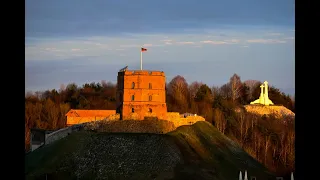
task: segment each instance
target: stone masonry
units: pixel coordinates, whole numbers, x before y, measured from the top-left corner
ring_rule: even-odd
[[[134,70],[136,71],[128,70],[118,71],[117,84],[117,94],[116,98],[117,104],[117,113],[119,113],[122,120],[131,119],[134,117],[138,120],[142,120],[146,117],[158,117],[158,119],[166,119],[167,113],[166,99],[165,86],[166,77],[164,72],[160,71]]]

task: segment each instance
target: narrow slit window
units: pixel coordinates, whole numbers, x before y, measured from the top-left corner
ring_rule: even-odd
[[[135,87],[135,83],[133,81],[132,83],[132,89],[136,88]]]
[[[131,101],[134,101],[134,97],[135,98],[133,94],[131,99],[133,100]]]
[[[149,95],[149,101],[152,101],[152,95]]]
[[[152,83],[149,83],[149,89],[152,89]]]
[[[134,108],[132,108],[132,113],[134,113]]]

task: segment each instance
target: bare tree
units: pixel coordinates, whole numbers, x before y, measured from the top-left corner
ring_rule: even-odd
[[[249,130],[252,125],[252,123],[249,119],[247,115],[246,115],[245,119],[244,128],[244,140],[246,140],[248,138]]]
[[[197,113],[198,115],[199,111],[198,106],[195,102],[194,100],[198,91],[202,84],[203,83],[199,82],[195,81],[196,82],[193,82],[188,86],[189,98],[190,109],[192,113]]]
[[[42,98],[42,96],[43,92],[37,91],[36,90],[35,95],[40,101]]]
[[[60,87],[59,92],[62,92],[66,90],[66,86],[63,84],[61,84]]]
[[[278,148],[278,141],[275,141],[273,144],[272,149],[273,153],[272,151],[272,160],[273,166],[277,166],[276,161],[278,154],[277,156]]]
[[[244,80],[244,84],[249,88],[249,93],[248,95],[251,100],[253,97],[253,93],[256,87],[257,86],[261,84],[261,82],[257,80],[246,80],[245,82]]]
[[[232,97],[232,92],[231,88],[230,83],[228,83],[223,85],[222,85],[219,91],[220,94],[222,98],[227,99],[231,99]]]
[[[33,97],[34,95],[35,94],[31,91],[27,91],[25,95],[26,98]]]
[[[287,149],[289,150],[286,150],[287,154],[288,158],[287,156],[288,164],[292,167],[294,167],[295,155],[295,151],[294,146],[295,148],[295,134],[294,130],[290,129],[287,135],[287,143],[288,141],[286,148]]]
[[[286,146],[287,142],[286,144],[286,139],[287,135],[286,132],[282,132],[279,136],[280,136],[280,150],[281,148],[280,156],[281,160],[285,163],[283,164],[286,164],[286,159],[287,155]]]
[[[217,86],[212,86],[211,89],[212,94],[213,98],[214,98],[221,95],[220,88]]]
[[[259,130],[257,129],[259,128],[255,128],[255,134],[256,148],[255,147],[256,151],[257,159],[259,161],[261,161],[260,154],[263,143],[264,138],[263,137],[263,136]]]
[[[55,104],[54,103],[51,99],[47,99],[45,103],[45,108],[46,116],[45,116],[50,124],[52,129],[56,129],[57,125],[60,115],[60,108]]]
[[[242,84],[240,78],[241,77],[236,74],[234,74],[230,79],[229,83],[230,83],[232,95],[232,101],[234,102],[241,96]]]
[[[102,87],[107,87],[107,83],[106,80],[101,80],[101,83]]]
[[[67,103],[63,104],[65,103],[61,104],[60,105],[60,122],[64,124],[62,125],[61,123],[62,128],[65,124],[66,126],[66,115],[67,113],[70,109],[70,105]]]
[[[265,138],[265,150],[264,154],[265,153],[264,162],[265,166],[267,163],[267,156],[269,148],[271,143],[270,142],[270,135],[266,135]]]
[[[240,135],[240,141],[242,147],[243,143],[243,142],[245,130],[245,117],[244,112],[243,114],[242,112],[238,114],[238,119],[237,117],[239,127]]]
[[[188,85],[184,77],[178,75],[171,80],[168,86],[168,92],[172,97],[175,103],[180,109],[182,111],[186,111],[188,108],[187,101],[188,103]]]
[[[226,121],[223,113],[220,109],[216,108],[215,110],[214,108],[214,119],[215,125],[219,131],[223,133],[224,135],[226,127],[227,123]]]
[[[203,83],[195,81],[196,82],[192,82],[189,86],[188,88],[190,96],[189,95],[190,99],[190,102],[193,101],[196,96],[196,94]]]

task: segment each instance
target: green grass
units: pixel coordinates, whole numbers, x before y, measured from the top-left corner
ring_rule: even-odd
[[[131,171],[131,179],[153,179],[157,177],[161,179],[192,179],[214,179],[223,180],[238,179],[239,171],[247,170],[249,177],[254,176],[260,180],[267,179],[271,175],[260,163],[256,161],[237,145],[220,132],[213,126],[206,122],[198,122],[191,126],[182,126],[175,130],[166,134],[126,133],[101,133],[86,131],[75,132],[70,135],[51,144],[38,149],[25,156],[25,169],[26,179],[36,179],[40,178],[45,179],[43,175],[48,174],[48,179],[76,179],[76,173],[79,173],[79,167],[82,163],[88,165],[81,170],[82,174],[81,179],[94,179],[98,177],[108,177],[108,179],[121,179],[121,172],[114,173],[119,170],[117,163],[124,163],[123,166],[132,166]],[[167,167],[169,160],[180,157],[181,161],[175,161],[176,165],[171,171],[159,172]],[[99,168],[109,164],[108,172],[99,172]],[[110,148],[116,152],[120,151],[114,158],[110,153]],[[159,156],[160,160],[166,161],[164,163],[154,160],[155,156]],[[143,162],[149,162],[154,161],[154,165],[143,165]],[[98,156],[89,160],[89,156]],[[117,144],[118,141],[125,142]],[[126,142],[131,145],[126,146]],[[86,167],[95,167],[90,169]]]

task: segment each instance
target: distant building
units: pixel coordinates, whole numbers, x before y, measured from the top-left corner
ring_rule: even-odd
[[[116,98],[117,106],[117,111],[120,115],[120,119],[132,119],[134,113],[135,119],[139,119],[141,120],[145,118],[143,117],[155,116],[159,119],[166,119],[167,111],[166,101],[165,84],[166,78],[164,72],[160,71],[134,70],[134,71],[126,69],[118,72],[117,83],[117,94]]]
[[[100,120],[102,120],[109,117],[111,115],[115,114],[116,112],[116,110],[84,110],[76,109],[72,109],[66,114],[67,122],[67,126],[72,126],[70,125],[78,124],[82,123],[95,121]]]

